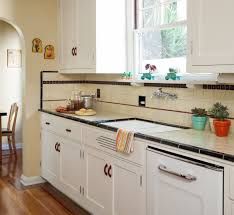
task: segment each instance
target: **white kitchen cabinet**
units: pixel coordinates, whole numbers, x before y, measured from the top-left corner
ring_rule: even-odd
[[[104,0],[60,0],[59,9],[59,22],[60,34],[59,38],[60,48],[59,52],[60,54],[60,73],[122,73],[128,71],[128,58],[132,58],[132,50],[130,50],[130,43],[133,38],[133,6],[132,1],[122,0],[117,1],[113,0],[106,1]]]
[[[83,154],[82,147],[81,143],[72,141],[67,139],[60,138],[59,157],[59,178],[60,184],[65,193],[71,198],[77,201],[80,201],[82,196],[84,184],[84,171]]]
[[[103,153],[97,150],[95,150],[89,147],[85,147],[85,155],[86,171],[85,196],[88,206],[89,210],[96,215],[112,215],[112,204],[113,198],[112,187],[113,185],[112,178],[109,177],[108,172],[110,171],[111,161],[109,157]]]
[[[117,159],[110,156],[105,153],[87,146],[85,149],[86,173],[86,198],[89,203],[89,207],[93,213],[97,214],[108,215],[130,215],[128,214],[140,215],[145,214],[145,184],[144,179],[143,168],[139,167]]]
[[[128,48],[127,39],[127,11],[127,2],[128,0],[96,0],[96,62],[96,73],[122,73],[127,71],[127,46]]]
[[[95,10],[96,0],[60,0],[59,9],[59,19],[60,35],[59,39],[60,43],[60,73],[88,73],[95,72],[95,29]]]
[[[116,160],[112,165],[113,189],[114,201],[113,199],[114,210],[113,215],[128,215],[132,214],[137,215],[141,215],[146,214],[145,203],[145,180],[143,172],[143,168],[121,161]]]
[[[234,0],[226,0],[222,1],[218,0],[188,0],[188,43],[189,47],[188,56],[187,63],[188,61],[188,72],[199,72],[222,73],[234,73],[234,42],[233,44],[234,32],[233,23],[234,15],[233,11],[234,5]]]
[[[57,183],[59,171],[59,154],[56,148],[58,145],[59,137],[51,132],[43,129],[42,131],[41,129],[41,140],[42,152],[41,167],[41,171],[42,177],[46,179],[48,181],[56,186],[57,186]]]

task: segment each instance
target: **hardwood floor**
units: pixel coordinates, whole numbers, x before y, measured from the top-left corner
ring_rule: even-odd
[[[13,156],[3,156],[0,168],[0,215],[82,215],[87,213],[83,211],[74,203],[65,197],[57,191],[55,192],[46,192],[53,189],[49,184],[39,185],[25,188],[21,185],[19,180],[22,172],[22,151],[18,149],[17,154],[17,159]],[[2,153],[5,154],[9,152],[5,151]],[[58,201],[61,200],[61,202]]]

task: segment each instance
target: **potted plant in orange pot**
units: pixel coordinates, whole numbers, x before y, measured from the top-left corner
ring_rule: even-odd
[[[215,128],[215,132],[216,136],[223,137],[224,137],[228,136],[231,124],[231,121],[227,119],[229,116],[229,114],[227,106],[222,105],[222,104],[218,102],[216,103],[215,103],[209,112],[211,116],[212,115],[215,118],[213,122],[214,128]]]

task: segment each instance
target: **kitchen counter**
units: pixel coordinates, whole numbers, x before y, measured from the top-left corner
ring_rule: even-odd
[[[224,138],[218,137],[214,134],[208,131],[197,131],[193,129],[188,129],[187,127],[179,126],[172,125],[158,122],[153,122],[153,123],[171,126],[177,127],[182,129],[177,130],[144,134],[145,133],[135,133],[135,137],[153,142],[155,142],[170,146],[189,151],[229,161],[234,162],[234,135],[230,135]],[[112,131],[117,131],[117,128],[112,127],[101,123],[105,122],[116,121],[138,119],[130,115],[121,114],[115,113],[109,113],[107,112],[103,113],[99,113],[95,116],[78,116],[70,114],[64,114],[49,110],[44,110],[39,110],[39,111],[80,122],[81,122],[98,127]]]

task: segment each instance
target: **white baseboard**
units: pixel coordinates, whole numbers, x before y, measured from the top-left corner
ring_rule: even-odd
[[[43,177],[37,176],[29,177],[22,175],[21,176],[20,182],[25,186],[29,186],[43,183],[47,182],[42,178]]]
[[[7,144],[3,144],[2,146],[2,150],[9,150],[9,145]],[[22,149],[22,145],[24,144],[20,143],[16,143],[16,149]]]

